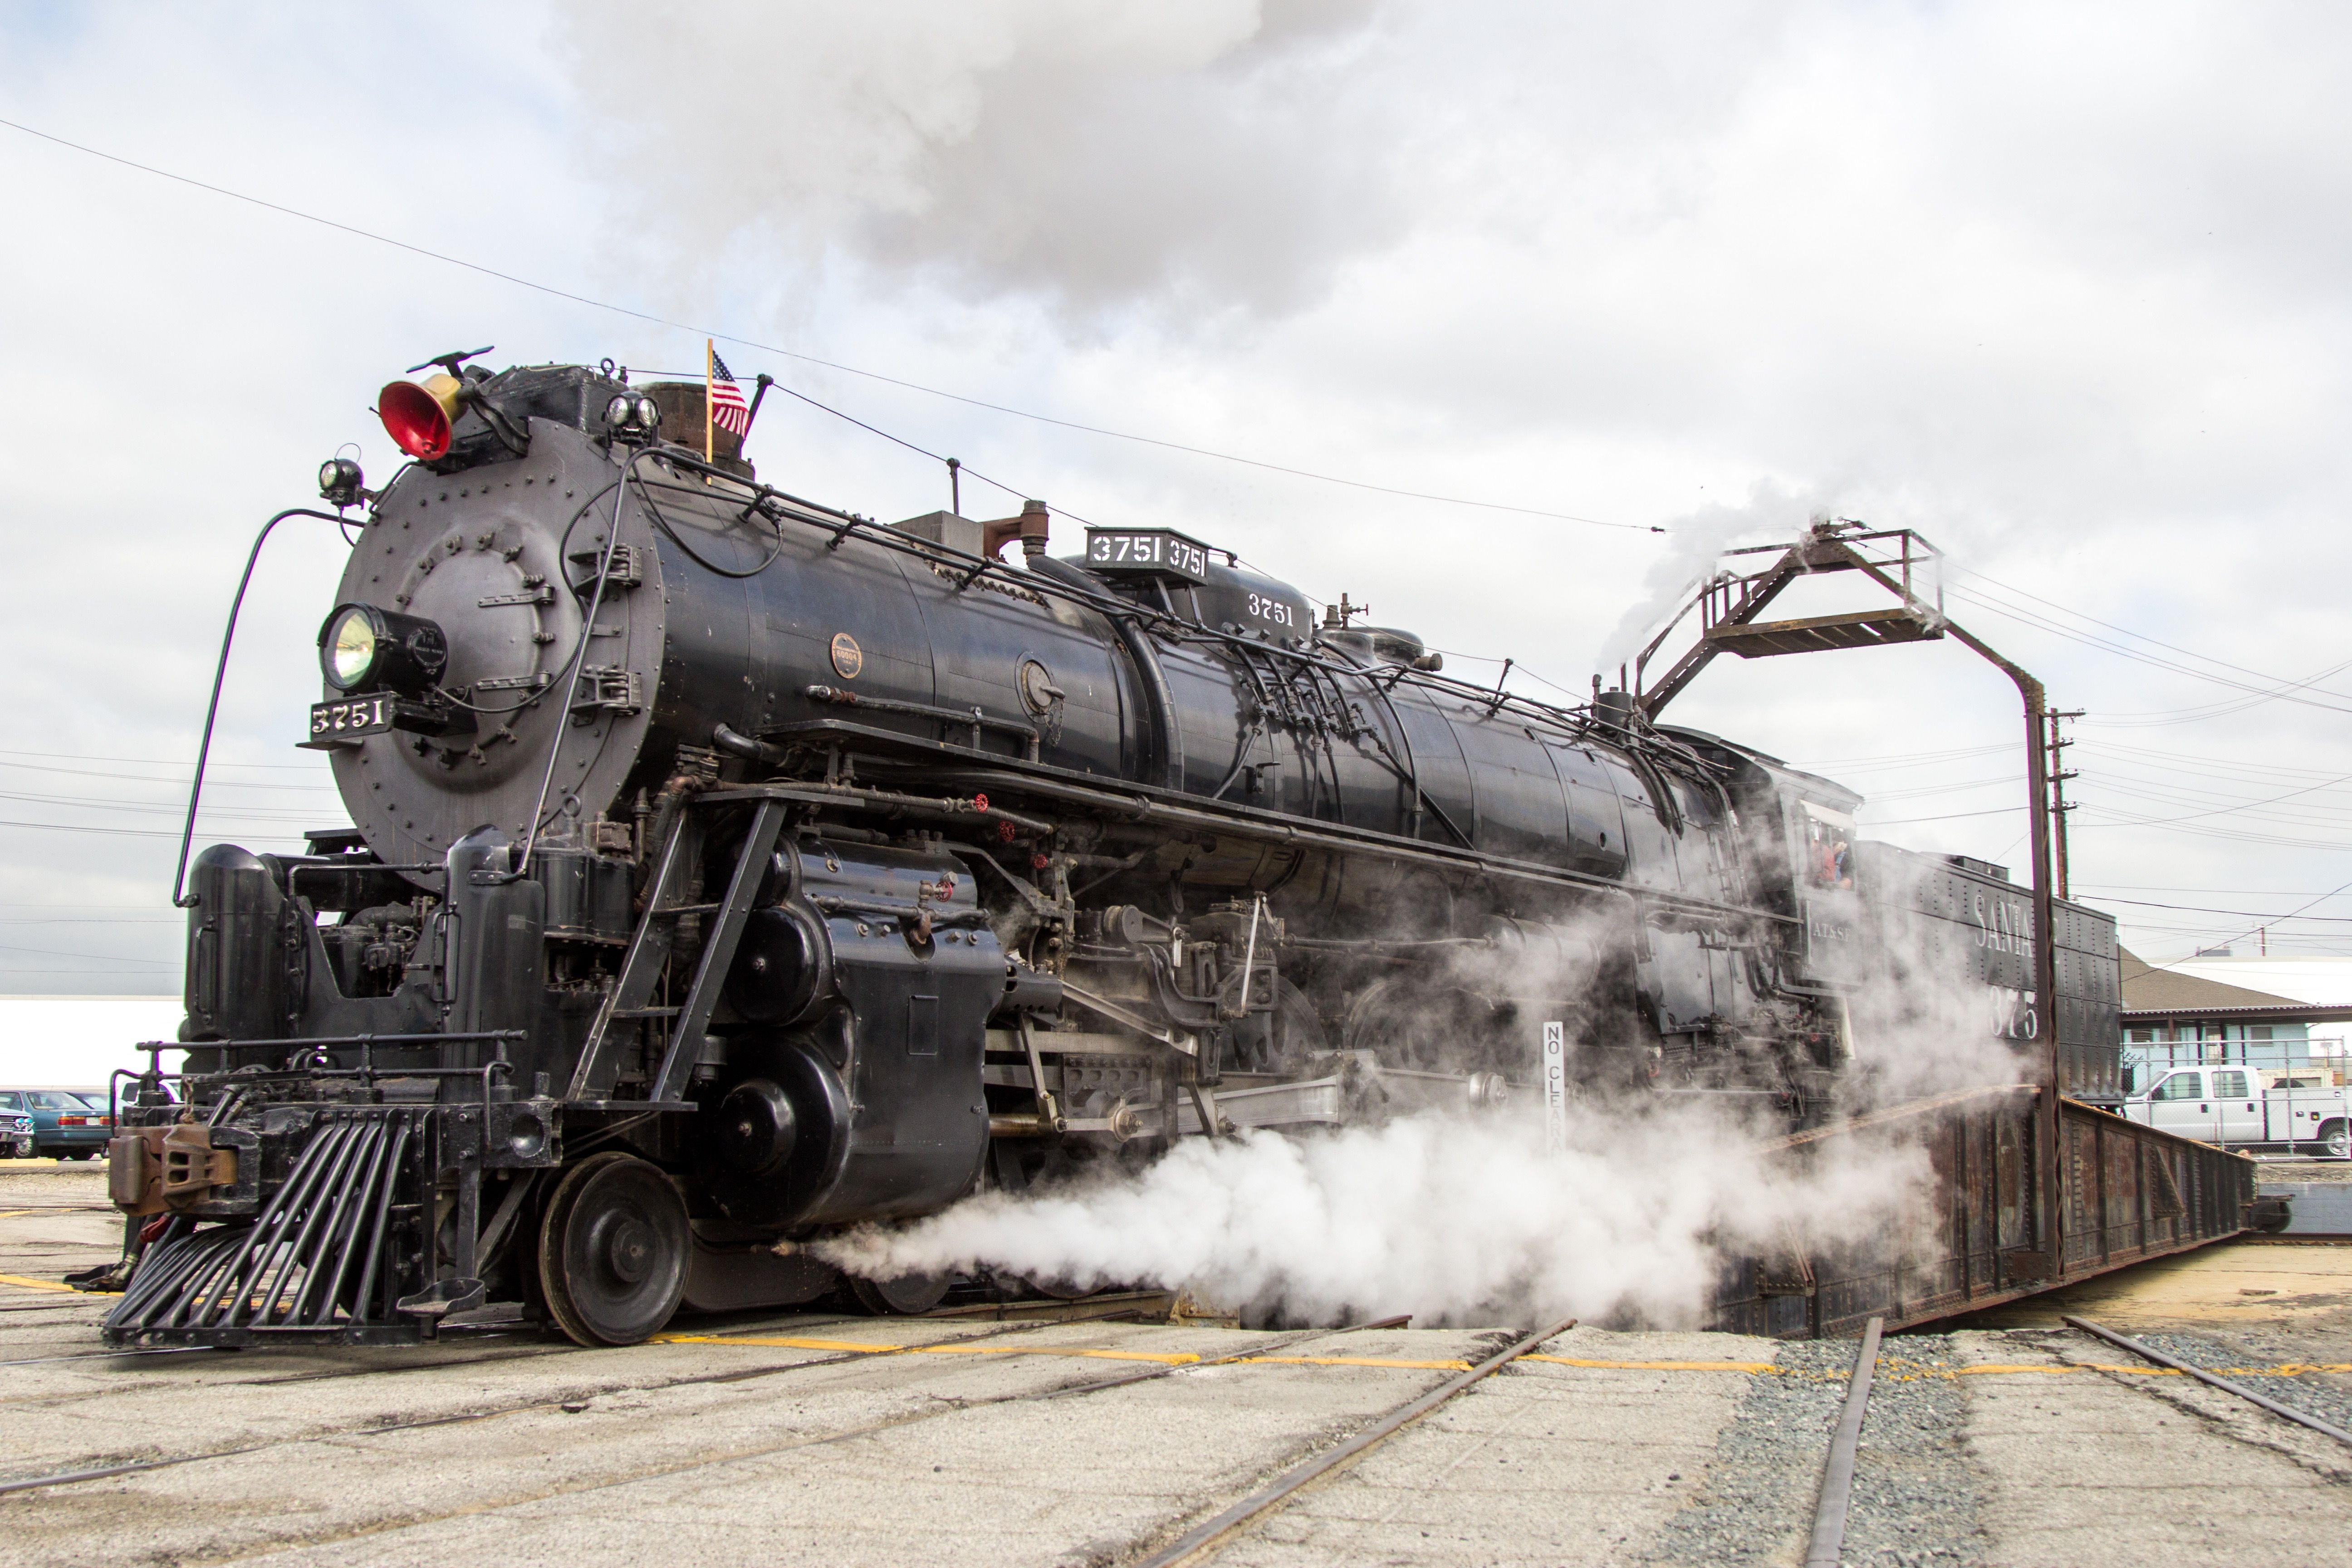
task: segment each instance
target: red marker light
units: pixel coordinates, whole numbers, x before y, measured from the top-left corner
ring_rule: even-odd
[[[421,384],[404,381],[390,383],[380,392],[377,408],[380,419],[395,444],[408,456],[428,461],[446,456],[450,448],[459,384],[456,378],[441,373]]]

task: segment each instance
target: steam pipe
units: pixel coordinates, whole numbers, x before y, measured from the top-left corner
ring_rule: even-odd
[[[342,515],[307,508],[294,508],[279,511],[266,521],[249,552],[226,623],[196,762],[173,885],[173,906],[184,909],[193,907],[194,900],[184,893],[185,876],[205,768],[227,664],[239,616],[261,550],[277,524],[289,517],[303,516],[341,523],[351,521]]]

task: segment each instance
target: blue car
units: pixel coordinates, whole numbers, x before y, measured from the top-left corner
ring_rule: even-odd
[[[42,1156],[85,1160],[103,1152],[112,1134],[110,1121],[102,1106],[96,1107],[78,1095],[67,1091],[48,1089],[0,1089],[0,1120],[21,1114],[32,1118],[34,1152]]]

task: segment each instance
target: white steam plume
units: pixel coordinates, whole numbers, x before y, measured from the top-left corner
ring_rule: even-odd
[[[1866,845],[1869,894],[1878,925],[1872,949],[1874,963],[1848,1002],[1855,1051],[1845,1099],[1858,1110],[1961,1089],[2023,1082],[2042,1049],[2023,1038],[2032,1016],[2029,993],[1990,986],[1974,980],[1966,970],[1967,948],[1990,942],[2012,943],[2030,966],[2031,940],[2022,928],[1979,921],[1956,910],[1948,919],[1929,914],[1928,879],[1937,869],[1936,858]],[[2029,895],[2020,888],[2013,898],[2021,903]]]
[[[1182,1141],[1157,1164],[1038,1194],[987,1194],[899,1230],[868,1226],[815,1247],[820,1258],[868,1277],[988,1268],[1092,1289],[1122,1283],[1185,1289],[1252,1315],[1322,1322],[1408,1311],[1424,1322],[1528,1322],[1558,1316],[1675,1328],[1702,1322],[1727,1261],[1869,1248],[1885,1256],[1939,1245],[1924,1232],[1932,1173],[1923,1149],[1904,1137],[1853,1131],[1792,1152],[1769,1148],[1771,1129],[1729,1110],[1738,1100],[1633,1089],[1604,1095],[1599,1084],[1571,1109],[1568,1152],[1547,1153],[1532,1115],[1471,1117],[1434,1113],[1334,1132]],[[1959,959],[1973,925],[1932,930],[1916,881],[1929,863],[1897,855],[1871,857],[1872,929],[1853,974],[1853,1058],[1841,1099],[1853,1112],[2021,1079],[2028,1058],[1995,1032],[1999,993],[1969,977]],[[1613,940],[1611,923],[1598,913],[1559,931],[1559,943],[1469,948],[1392,1001],[1406,1036],[1467,1047],[1450,999],[1468,995],[1475,1015],[1509,997],[1555,1017],[1599,984],[1588,958]],[[1477,1062],[1423,1063],[1464,1071]]]
[[[903,1229],[863,1228],[814,1248],[828,1262],[870,1278],[979,1266],[1091,1288],[1120,1283],[1184,1289],[1244,1311],[1319,1322],[1411,1311],[1422,1323],[1486,1323],[1560,1316],[1685,1326],[1702,1321],[1726,1257],[1830,1247],[1885,1233],[1928,1180],[1927,1160],[1915,1146],[1832,1140],[1803,1161],[1761,1152],[1752,1138],[1696,1107],[1608,1111],[1576,1107],[1569,1153],[1548,1155],[1528,1117],[1476,1120],[1429,1113],[1376,1127],[1297,1137],[1253,1132],[1227,1141],[1188,1139],[1141,1174],[1075,1185],[1045,1195],[984,1194]]]
[[[1732,506],[1712,504],[1667,523],[1669,546],[1649,567],[1641,595],[1597,647],[1594,668],[1609,681],[1620,665],[1629,663],[1659,626],[1715,568],[1723,550],[1741,543],[1794,539],[1814,513],[1812,502],[1769,478],[1755,483],[1746,502]]]

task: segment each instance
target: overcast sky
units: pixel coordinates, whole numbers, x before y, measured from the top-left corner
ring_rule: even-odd
[[[2352,17],[2321,5],[1649,5],[963,0],[951,4],[327,7],[0,5],[0,120],[405,245],[406,250],[2,128],[0,502],[13,595],[0,625],[0,989],[20,993],[173,991],[182,925],[167,902],[180,806],[230,592],[261,519],[310,498],[317,462],[351,441],[378,480],[396,465],[369,410],[378,386],[431,353],[495,343],[497,363],[597,360],[691,372],[708,328],[728,358],[1085,519],[1175,525],[1448,650],[1449,669],[1542,695],[1581,692],[1722,543],[1784,538],[1818,512],[1921,530],[1947,552],[1948,607],[2080,710],[2074,878],[2158,962],[2290,912],[2272,952],[2352,952],[2352,651],[2343,621]],[[1714,668],[1670,712],[1852,782],[1889,839],[2025,867],[2019,709],[2001,677],[1949,643]],[[293,521],[265,553],[230,673],[203,834],[268,848],[340,815],[322,764],[296,749],[343,544],[325,524]],[[771,396],[751,446],[765,479],[886,520],[945,505],[940,467],[804,405]],[[998,412],[917,388],[1295,469],[1492,505],[1411,500]],[[1788,599],[1790,615],[1868,605],[1857,584],[1832,580]],[[623,310],[606,310],[419,254],[422,249]]]

